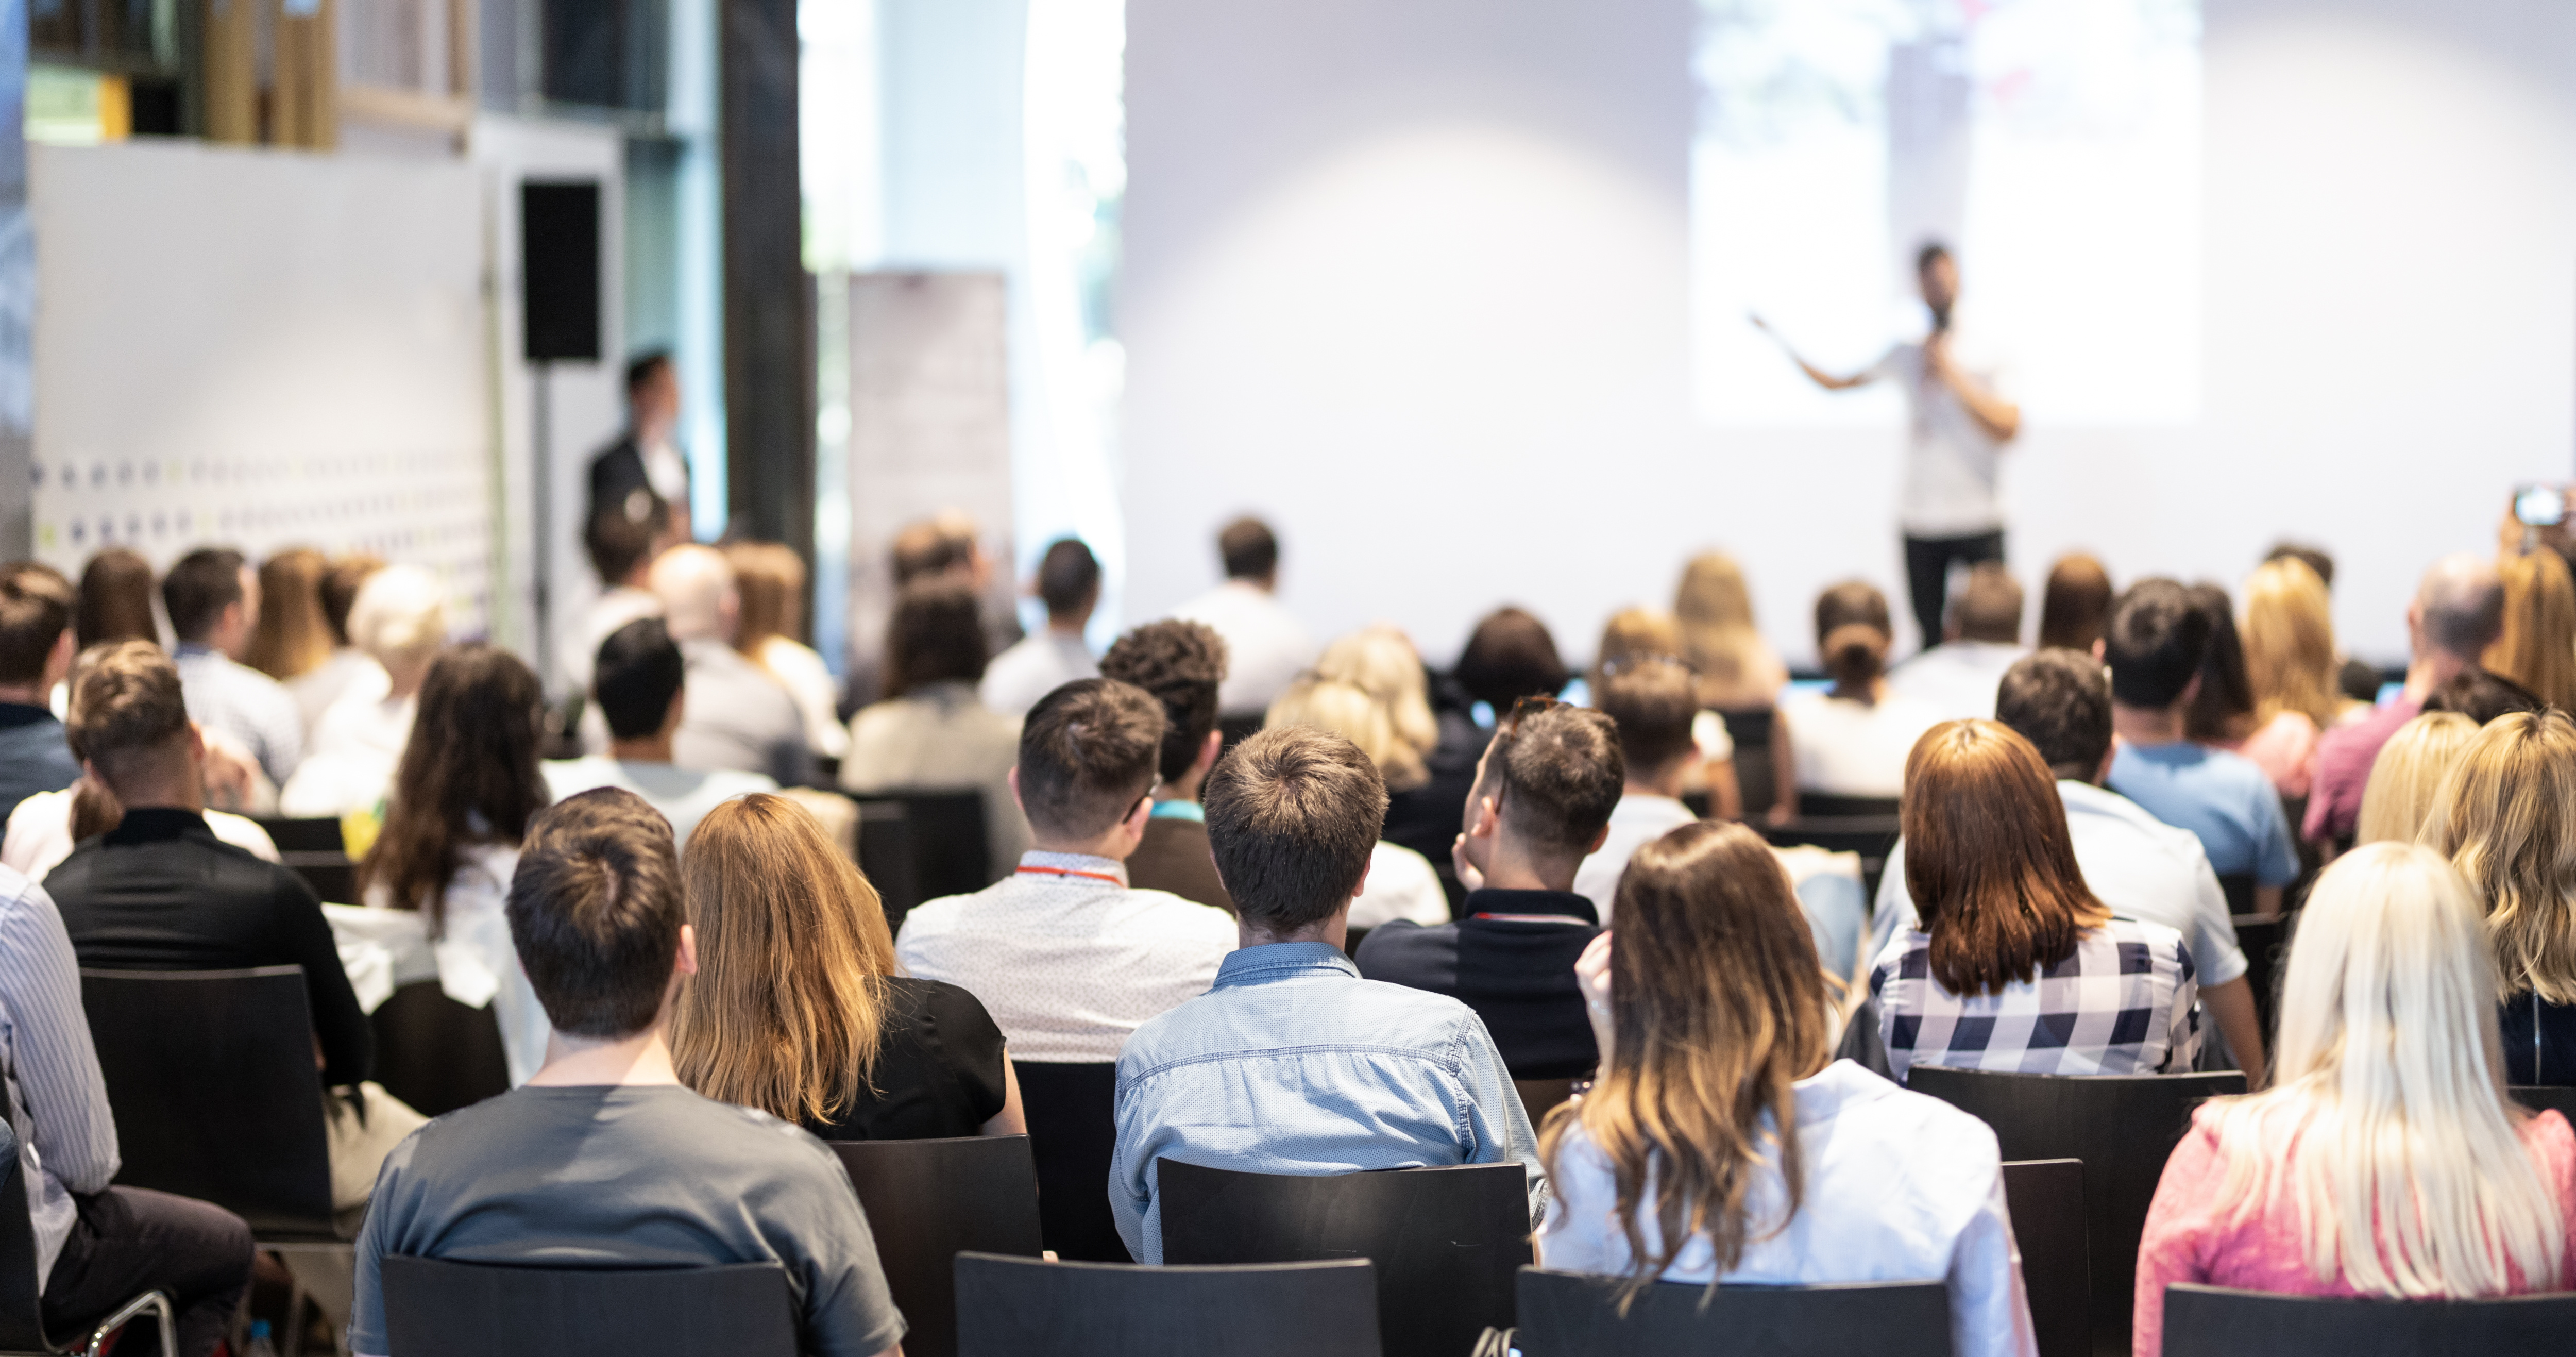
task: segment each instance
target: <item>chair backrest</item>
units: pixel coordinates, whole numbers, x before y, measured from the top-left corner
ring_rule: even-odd
[[[2245,976],[2257,1012],[2258,1022],[2268,1044],[2276,1039],[2279,985],[2286,972],[2286,958],[2296,915],[2275,916],[2239,916],[2232,920],[2238,943],[2249,965]]]
[[[863,807],[873,801],[899,801],[903,807],[915,888],[923,900],[978,891],[993,880],[983,793],[975,790],[921,791],[906,790],[864,794],[857,798]]]
[[[38,1255],[30,1212],[30,1204],[17,1138],[4,1116],[0,1118],[0,1352],[49,1352],[41,1320],[41,1296],[37,1281]]]
[[[1163,1159],[1158,1162],[1158,1205],[1166,1264],[1251,1264],[1366,1257],[1378,1265],[1380,1345],[1388,1357],[1460,1357],[1471,1350],[1483,1329],[1512,1327],[1514,1273],[1532,1259],[1526,1169],[1515,1163],[1305,1176],[1246,1173]]]
[[[2576,1296],[2567,1293],[2452,1301],[2400,1301],[2286,1296],[2177,1283],[2166,1290],[2162,1350],[2166,1357],[2211,1357],[2259,1352],[2267,1357],[2389,1357],[2425,1353],[2472,1354],[2576,1352]]]
[[[1525,1266],[1518,1274],[1518,1347],[1525,1357],[1637,1357],[1642,1354],[1766,1357],[1948,1357],[1952,1352],[1947,1292],[1941,1282],[1875,1283],[1786,1287],[1724,1286],[1658,1282],[1645,1287],[1622,1315],[1616,1303],[1616,1279]]]
[[[1142,1266],[1054,1262],[967,1252],[955,1260],[960,1357],[1211,1357],[1377,1357],[1378,1353],[1376,1269],[1365,1259],[1241,1267]]]
[[[119,1134],[123,1183],[203,1199],[232,1210],[263,1235],[303,1231],[330,1233],[333,1219],[322,1096],[302,968],[291,965],[227,971],[175,972],[82,971],[83,1001]]]
[[[2148,1210],[2168,1156],[2187,1128],[2192,1109],[2207,1098],[2245,1092],[2245,1079],[2239,1072],[2138,1076],[2063,1077],[1945,1069],[1917,1065],[1909,1071],[1908,1086],[1977,1115],[1995,1130],[2004,1160],[2072,1158],[2083,1161],[2093,1330],[2097,1344],[2126,1341],[2131,1321],[2136,1254]]]
[[[2083,1163],[2073,1159],[2004,1162],[2002,1169],[2008,1209],[2022,1264],[2024,1281],[2040,1357],[2083,1357],[2092,1350]]]
[[[773,1263],[673,1269],[570,1269],[475,1264],[389,1255],[379,1260],[389,1344],[395,1355],[473,1353],[486,1357],[558,1357],[567,1353],[616,1353],[623,1357],[695,1357],[712,1352],[734,1357],[796,1357],[798,1316],[784,1269]]]
[[[1528,1119],[1533,1128],[1540,1126],[1549,1111],[1570,1099],[1578,1080],[1571,1078],[1558,1079],[1514,1079],[1514,1084],[1523,1104]]]
[[[262,818],[258,822],[279,850],[281,864],[296,872],[322,901],[357,904],[354,861],[346,853],[342,824],[335,818]]]
[[[2509,1094],[2514,1100],[2535,1111],[2556,1110],[2576,1125],[2576,1087],[2542,1086],[2516,1086],[2509,1089]]]
[[[1757,708],[1719,711],[1736,750],[1733,762],[1744,818],[1749,819],[1768,813],[1785,791],[1777,783],[1772,752],[1777,722],[1776,708]],[[1696,812],[1706,819],[1709,810],[1703,805]]]
[[[257,817],[256,822],[269,836],[281,854],[301,852],[347,855],[342,823],[334,817]]]
[[[2227,873],[2218,875],[2218,880],[2231,915],[2251,914],[2255,912],[2254,902],[2257,883],[2252,873]]]
[[[957,1349],[954,1259],[961,1251],[1037,1257],[1042,1249],[1036,1176],[1026,1135],[912,1140],[830,1142],[848,1171],[866,1215],[892,1299],[911,1324],[903,1342],[908,1357],[952,1357]]]
[[[1106,1192],[1116,1139],[1114,1100],[1116,1066],[1111,1063],[1060,1063],[1027,1061],[1014,1063],[1039,1186],[1039,1203],[1044,1247],[1066,1261],[1134,1262],[1118,1232]]]
[[[1901,825],[1890,802],[1886,813],[1828,817],[1804,814],[1784,824],[1758,823],[1753,825],[1775,848],[1811,845],[1835,852],[1855,852],[1861,859],[1865,900],[1875,900],[1887,860],[1901,835]]]
[[[1894,820],[1900,813],[1900,798],[1859,796],[1800,791],[1797,796],[1796,804],[1799,817],[1813,819],[1851,819],[1864,818]]]
[[[904,917],[925,898],[920,890],[912,856],[911,829],[905,804],[898,800],[859,800],[856,855],[861,869],[878,892],[891,931],[899,933]]]
[[[375,1078],[390,1094],[424,1115],[434,1117],[503,1093],[510,1088],[507,1061],[494,1009],[469,1007],[449,997],[436,979],[401,985],[369,1017],[373,1037]]]

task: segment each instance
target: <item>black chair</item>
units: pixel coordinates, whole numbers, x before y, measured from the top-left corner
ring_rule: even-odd
[[[423,980],[400,986],[370,1015],[376,1080],[392,1095],[426,1116],[436,1117],[508,1091],[510,1085],[507,1061],[494,1008],[471,1008],[447,996],[437,980]]]
[[[846,1167],[865,1212],[892,1298],[911,1325],[903,1343],[908,1357],[953,1357],[957,1347],[954,1261],[961,1251],[1037,1257],[1042,1247],[1035,1173],[1027,1136],[829,1142]]]
[[[1740,794],[1743,817],[1749,821],[1768,813],[1785,790],[1777,786],[1773,750],[1778,723],[1776,707],[1718,711],[1735,746],[1733,764]],[[1708,809],[1701,805],[1696,812],[1706,819]]]
[[[2245,1076],[2237,1072],[2136,1076],[2066,1077],[1946,1069],[1914,1065],[1907,1086],[1978,1116],[1995,1130],[2004,1160],[2075,1158],[2084,1164],[2092,1326],[2096,1352],[2128,1351],[2136,1256],[2147,1213],[2167,1159],[2187,1128],[2192,1108],[2207,1098],[2245,1092]]]
[[[1874,1357],[1949,1357],[1952,1351],[1947,1294],[1942,1282],[1880,1283],[1789,1287],[1720,1286],[1658,1281],[1645,1288],[1622,1315],[1616,1303],[1615,1279],[1525,1266],[1517,1276],[1518,1346],[1524,1357],[1637,1357],[1641,1354],[1703,1354],[1714,1357],[1842,1357],[1864,1352]]]
[[[2288,1296],[2176,1283],[2166,1289],[2162,1350],[2166,1357],[2206,1357],[2252,1353],[2273,1357],[2408,1357],[2417,1354],[2537,1354],[2576,1351],[2576,1295],[2564,1293],[2470,1300],[2400,1301]]]
[[[2286,970],[2287,951],[2294,933],[2295,915],[2239,915],[2232,920],[2238,943],[2249,965],[2245,976],[2257,1011],[2258,1022],[2268,1044],[2276,1039],[2275,1021],[2278,1010],[2279,987]]]
[[[1887,860],[1901,835],[1901,824],[1893,812],[1880,816],[1825,818],[1802,816],[1780,826],[1759,820],[1751,825],[1774,847],[1815,846],[1832,852],[1852,851],[1861,858],[1865,901],[1875,901]]]
[[[799,1319],[783,1267],[773,1264],[653,1269],[593,1269],[502,1266],[387,1255],[380,1263],[388,1341],[394,1356],[473,1353],[481,1357],[558,1357],[567,1353],[616,1353],[623,1357],[696,1357],[713,1352],[735,1357],[796,1357]]]
[[[129,1323],[148,1313],[155,1316],[162,1354],[175,1353],[174,1316],[168,1297],[153,1290],[134,1297],[93,1325],[74,1349],[59,1348],[48,1337],[42,1324],[40,1291],[36,1283],[38,1253],[30,1216],[30,1205],[17,1138],[5,1119],[0,1117],[0,1353],[12,1357],[49,1357],[67,1350],[97,1357],[107,1341]]]
[[[993,881],[983,793],[975,790],[901,790],[857,795],[864,819],[866,806],[875,802],[899,802],[903,808],[915,892],[921,901],[977,891]]]
[[[324,902],[357,903],[353,861],[347,853],[341,823],[337,818],[266,818],[256,820],[279,850],[281,864],[298,873]]]
[[[1531,1126],[1535,1128],[1542,1124],[1548,1112],[1571,1098],[1578,1079],[1517,1079],[1513,1081]]]
[[[2509,1089],[2509,1094],[2514,1100],[2535,1111],[2556,1110],[2576,1125],[2576,1088],[2552,1086],[2516,1086]]]
[[[955,1261],[960,1357],[1319,1357],[1378,1357],[1376,1269],[1365,1259],[1244,1267],[1157,1267],[1051,1262],[968,1252]]]
[[[1106,1195],[1116,1136],[1114,1105],[1115,1064],[1024,1062],[1014,1062],[1038,1183],[1043,1246],[1065,1261],[1134,1262],[1119,1234]]]
[[[2246,915],[2256,913],[2255,901],[2256,881],[2252,873],[2227,873],[2218,875],[2219,884],[2231,915]]]
[[[899,801],[858,799],[859,821],[856,852],[860,868],[879,893],[890,930],[899,933],[904,917],[925,898],[920,891],[912,853],[911,828],[905,803]]]
[[[2005,1162],[2002,1167],[2008,1209],[2023,1268],[2023,1276],[2040,1357],[2081,1357],[2091,1351],[2089,1304],[2089,1260],[2084,1209],[2084,1165],[2076,1159]]]
[[[1246,1173],[1165,1159],[1158,1161],[1158,1205],[1166,1264],[1254,1264],[1366,1257],[1378,1265],[1380,1345],[1388,1357],[1464,1357],[1486,1327],[1512,1327],[1514,1274],[1532,1260],[1526,1169],[1516,1163],[1303,1176]]]
[[[1900,816],[1900,798],[1856,796],[1800,791],[1796,798],[1797,817],[1804,819],[1877,819],[1892,820]]]
[[[1265,719],[1263,714],[1255,713],[1248,715],[1221,716],[1217,723],[1217,729],[1221,737],[1221,756],[1262,729]]]

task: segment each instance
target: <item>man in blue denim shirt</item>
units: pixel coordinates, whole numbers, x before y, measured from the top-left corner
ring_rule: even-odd
[[[1107,1191],[1122,1239],[1141,1262],[1159,1265],[1158,1158],[1251,1172],[1322,1175],[1369,1170],[1519,1161],[1527,1168],[1533,1226],[1544,1214],[1547,1188],[1527,1116],[1494,1043],[1474,1011],[1453,998],[1362,979],[1343,951],[1349,905],[1362,888],[1385,813],[1386,792],[1370,758],[1348,740],[1305,727],[1256,734],[1216,767],[1203,793],[1212,854],[1238,912],[1240,949],[1225,958],[1211,991],[1143,1024],[1126,1042],[1117,1065],[1117,1146]]]

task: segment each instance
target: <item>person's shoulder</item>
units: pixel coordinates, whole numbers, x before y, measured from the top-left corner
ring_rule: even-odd
[[[1129,910],[1152,918],[1157,927],[1168,927],[1176,936],[1198,940],[1221,941],[1225,950],[1232,950],[1237,938],[1237,928],[1232,916],[1166,890],[1129,887],[1124,890],[1123,905]]]
[[[1364,1015],[1371,1027],[1398,1042],[1428,1040],[1456,1041],[1471,1037],[1488,1045],[1492,1042],[1475,1010],[1463,1001],[1446,994],[1389,981],[1365,978],[1356,981],[1356,990],[1348,1006],[1355,1013]]]
[[[602,755],[583,755],[576,758],[544,761],[541,765],[541,773],[553,798],[559,800],[582,792],[604,787],[624,785],[617,761]]]
[[[1436,889],[1438,881],[1437,871],[1426,856],[1418,851],[1389,841],[1381,840],[1373,847],[1371,869],[1373,873],[1381,871],[1430,881]],[[1372,886],[1380,884],[1372,880]]]
[[[2114,916],[2101,926],[2100,935],[2110,944],[2144,946],[2152,952],[2188,957],[2187,944],[2179,931],[2167,925],[2124,916]]]
[[[1938,1098],[1906,1089],[1848,1060],[1837,1060],[1819,1078],[1836,1099],[1833,1115],[1838,1125],[1874,1127],[1886,1133],[1889,1144],[1912,1147],[1911,1153],[1944,1158],[1952,1169],[1996,1171],[2000,1166],[1999,1142],[1990,1124]]]
[[[1456,923],[1425,925],[1399,918],[1370,929],[1352,958],[1366,979],[1384,979],[1389,971],[1404,972],[1444,952],[1455,952],[1459,930]]]
[[[776,792],[780,788],[775,779],[764,773],[730,769],[705,770],[702,794],[721,800],[757,792]]]

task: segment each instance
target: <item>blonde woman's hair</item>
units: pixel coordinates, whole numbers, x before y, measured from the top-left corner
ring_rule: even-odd
[[[1347,738],[1373,761],[1388,792],[1410,790],[1429,781],[1420,751],[1397,735],[1388,710],[1364,689],[1343,680],[1326,678],[1310,671],[1294,680],[1268,708],[1263,729],[1308,726]]]
[[[1644,607],[1631,607],[1614,614],[1605,625],[1588,678],[1591,689],[1597,694],[1612,667],[1655,659],[1680,659],[1683,646],[1680,627],[1672,615]]]
[[[2422,832],[2444,778],[2459,761],[2480,729],[2474,720],[2457,712],[2432,712],[2410,719],[2383,745],[2372,765],[2358,817],[2356,844],[2392,841],[2413,843]]]
[[[1673,613],[1679,631],[1681,654],[1712,686],[1729,687],[1742,683],[1764,649],[1755,621],[1746,581],[1738,564],[1724,552],[1708,551],[1689,561],[1676,591]]]
[[[1313,668],[1318,676],[1351,684],[1370,694],[1386,709],[1396,736],[1427,756],[1439,743],[1438,725],[1428,700],[1428,681],[1421,657],[1404,631],[1383,622],[1343,636],[1327,646]]]
[[[723,547],[723,553],[734,572],[739,604],[734,648],[757,663],[768,639],[779,636],[796,643],[803,643],[803,594],[808,573],[803,560],[789,547],[777,543],[738,541]]]
[[[2576,1003],[2576,856],[2576,721],[2555,709],[2499,715],[2475,735],[2442,782],[2418,841],[2449,857],[2483,901],[2505,994],[2535,993],[2551,1004]]]
[[[830,1121],[871,1084],[887,1003],[885,979],[897,965],[879,894],[807,811],[781,795],[755,793],[718,805],[692,834],[681,866],[688,919],[695,931],[699,971],[681,987],[670,1032],[675,1065],[681,1081],[711,1099],[756,1108],[793,1123]]]
[[[2507,557],[2497,567],[2504,594],[2502,634],[2485,650],[2482,664],[2486,670],[2521,684],[2548,705],[2563,711],[2576,711],[2576,584],[2565,561],[2554,550],[2542,549]]]
[[[2241,638],[2259,727],[2286,710],[2304,714],[2321,729],[2334,725],[2340,701],[2330,596],[2323,582],[2305,562],[2288,556],[2259,566],[2245,582]]]
[[[352,644],[392,670],[408,663],[424,663],[447,639],[446,589],[433,574],[417,566],[393,565],[374,572],[358,590],[347,619]]]
[[[300,676],[328,662],[336,642],[322,607],[321,586],[329,561],[318,549],[296,546],[276,552],[258,567],[261,607],[245,663],[281,681]]]
[[[2297,1207],[2308,1268],[2321,1283],[2341,1279],[2362,1295],[2407,1298],[2502,1295],[2516,1273],[2527,1287],[2555,1289],[2567,1249],[2566,1223],[2517,1132],[2528,1114],[2509,1102],[2504,1086],[2495,976],[2472,887],[2438,854],[2420,846],[2388,843],[2363,847],[2333,863],[2311,891],[2287,966],[2273,1088],[2217,1104],[2209,1121],[2227,1166],[2216,1208],[2241,1223],[2285,1196]]]

